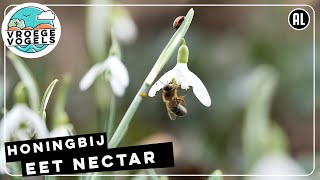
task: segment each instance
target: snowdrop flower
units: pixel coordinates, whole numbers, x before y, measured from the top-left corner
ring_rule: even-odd
[[[38,138],[46,138],[49,133],[46,125],[44,120],[36,113],[30,109],[24,104],[16,104],[10,111],[6,113],[6,118],[4,123],[4,117],[0,123],[0,175],[5,173],[6,164],[4,146],[4,142],[12,140],[20,141],[23,140],[29,140],[34,134]]]
[[[98,76],[105,72],[109,73],[110,77],[110,83],[114,94],[119,97],[123,96],[126,89],[129,83],[129,77],[128,72],[125,66],[120,59],[120,57],[111,53],[110,52],[111,55],[104,61],[100,63],[95,64],[84,76],[81,80],[79,86],[82,91],[87,90],[93,83]]]
[[[156,92],[163,88],[165,85],[169,83],[174,79],[179,86],[183,89],[187,89],[191,86],[192,86],[194,94],[199,100],[202,104],[208,107],[211,105],[211,99],[208,93],[206,88],[202,82],[194,73],[189,70],[187,65],[188,61],[189,53],[188,47],[185,45],[185,41],[183,39],[183,44],[179,49],[176,66],[171,70],[166,73],[153,85],[149,91],[148,95],[151,97],[155,96]]]
[[[137,26],[132,18],[129,14],[127,10],[123,7],[113,7],[116,8],[116,9],[112,25],[112,30],[114,31],[115,35],[120,41],[121,42],[127,44],[134,42],[136,40],[138,33]]]
[[[0,143],[2,144],[6,141],[8,141],[12,139],[17,140],[27,140],[31,138],[34,134],[37,138],[44,138],[48,136],[48,130],[44,120],[36,113],[23,104],[16,104],[10,111],[6,113],[6,121],[5,123],[3,118],[0,123]]]
[[[67,125],[62,125],[58,127],[55,128],[51,131],[49,136],[52,137],[60,137],[72,135],[69,133],[73,128],[74,127],[70,124],[65,124]]]
[[[291,175],[306,174],[305,170],[301,167],[298,163],[288,156],[284,154],[277,154],[275,153],[267,155],[259,160],[258,161],[249,174],[272,175],[276,175],[272,176],[272,180],[304,180],[309,179],[306,177],[302,177],[294,176],[296,177],[285,176],[275,176],[277,175]],[[248,178],[248,180],[268,180],[271,178],[267,176],[253,176]]]

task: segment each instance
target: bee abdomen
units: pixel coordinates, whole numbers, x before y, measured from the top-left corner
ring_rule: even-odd
[[[177,106],[172,109],[174,114],[181,117],[182,116],[188,115],[187,114],[187,109],[183,106],[179,104],[177,105],[179,106]]]

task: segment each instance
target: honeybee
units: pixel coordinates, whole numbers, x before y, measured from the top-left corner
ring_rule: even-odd
[[[162,98],[165,104],[168,112],[168,114],[171,120],[175,120],[176,118],[176,116],[182,117],[187,115],[187,109],[183,106],[185,103],[184,96],[178,96],[177,93],[179,85],[177,85],[176,81],[173,79],[170,83],[166,84],[163,88]]]

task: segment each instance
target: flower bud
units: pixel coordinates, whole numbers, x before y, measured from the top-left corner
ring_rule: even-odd
[[[189,53],[188,47],[184,44],[182,45],[181,45],[178,52],[177,61],[181,63],[186,63],[184,64],[188,63]]]
[[[14,99],[15,103],[23,104],[27,102],[26,97],[26,92],[25,85],[21,82],[19,82],[16,86],[14,90]]]

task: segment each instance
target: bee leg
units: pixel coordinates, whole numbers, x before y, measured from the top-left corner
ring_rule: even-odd
[[[185,96],[180,96],[176,98],[178,103],[181,104],[185,105]]]

